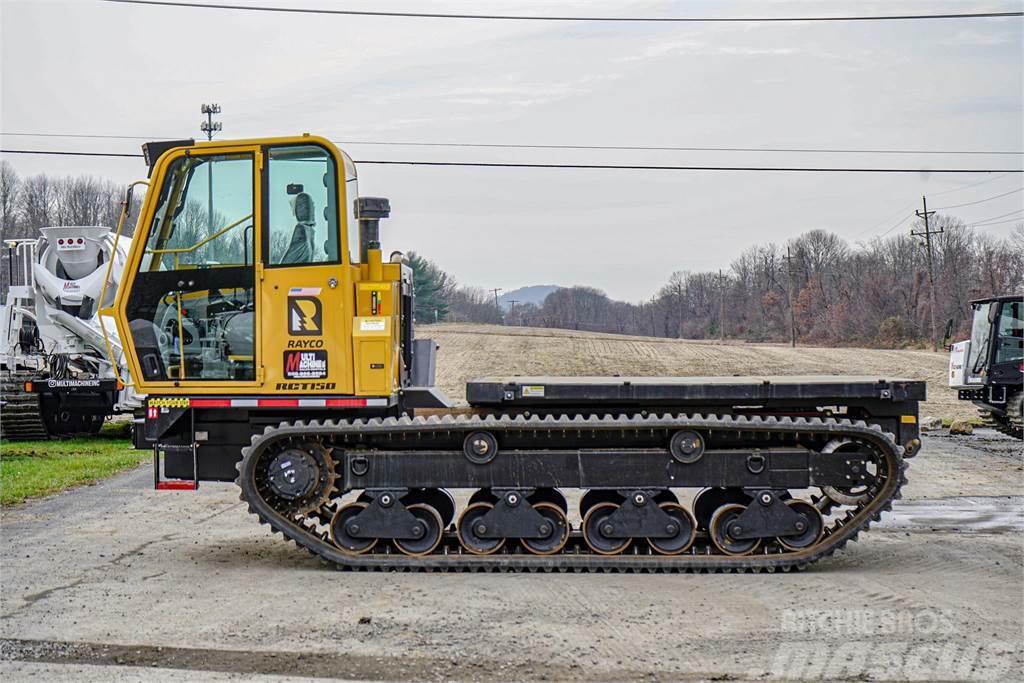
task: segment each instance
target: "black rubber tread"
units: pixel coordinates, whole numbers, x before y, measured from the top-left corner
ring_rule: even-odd
[[[535,571],[702,572],[765,572],[800,570],[852,542],[900,498],[900,489],[906,482],[903,447],[896,443],[893,435],[863,421],[828,418],[733,416],[672,414],[621,416],[576,414],[559,416],[477,415],[372,418],[347,421],[295,421],[265,428],[263,435],[254,435],[238,464],[240,500],[247,503],[249,511],[287,539],[340,569],[398,571]],[[326,437],[348,434],[418,433],[444,431],[471,431],[479,429],[495,432],[518,429],[542,430],[615,430],[692,429],[711,431],[787,433],[857,439],[871,443],[886,462],[888,475],[880,492],[846,521],[813,546],[800,551],[731,557],[723,555],[602,555],[583,553],[565,553],[549,556],[518,554],[475,555],[461,552],[437,554],[417,558],[382,553],[353,556],[344,553],[318,535],[278,514],[256,491],[253,467],[261,452],[275,441],[299,436]],[[766,553],[767,545],[757,552]]]
[[[42,414],[39,394],[24,392],[24,382],[36,379],[36,374],[32,372],[15,372],[1,371],[0,376],[0,430],[0,439],[8,440],[49,439],[49,434]]]
[[[1024,390],[1009,394],[1007,401],[1006,415],[997,415],[985,408],[979,408],[978,413],[985,426],[994,429],[999,432],[1017,439],[1024,439]]]

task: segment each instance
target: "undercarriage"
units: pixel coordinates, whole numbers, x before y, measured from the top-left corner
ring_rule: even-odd
[[[509,569],[670,569],[674,570],[787,569],[802,567],[842,547],[890,507],[904,481],[902,451],[890,435],[859,421],[824,419],[673,415],[527,417],[508,414],[465,418],[393,418],[363,422],[285,423],[256,439],[239,464],[238,483],[251,511],[276,531],[329,562],[351,568]],[[672,441],[672,434],[682,434],[683,447],[657,448],[654,443]],[[468,501],[457,509],[455,491]],[[578,501],[570,511],[567,491]],[[299,476],[279,475],[284,469]]]
[[[742,378],[708,387],[697,380],[627,386],[619,378],[584,386],[547,379],[543,396],[528,396],[542,385],[499,382],[500,392],[484,381],[469,385],[473,408],[429,414],[306,420],[248,416],[251,439],[234,466],[242,499],[261,522],[331,564],[350,569],[704,571],[799,569],[840,549],[889,509],[905,481],[905,459],[917,453],[917,400],[923,399],[923,384],[882,381],[846,383],[759,381]],[[161,444],[171,472],[197,469],[215,446],[175,455],[174,444]],[[206,436],[216,416],[192,413],[193,429]],[[638,409],[632,402],[652,404],[653,410]]]

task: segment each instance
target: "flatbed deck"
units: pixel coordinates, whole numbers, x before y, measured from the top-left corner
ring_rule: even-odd
[[[645,406],[727,405],[772,403],[824,405],[831,401],[843,402],[882,401],[902,402],[926,400],[926,385],[924,381],[901,378],[881,378],[870,376],[832,376],[643,377],[567,377],[535,376],[489,377],[467,381],[467,402],[473,406],[537,407],[562,405]]]

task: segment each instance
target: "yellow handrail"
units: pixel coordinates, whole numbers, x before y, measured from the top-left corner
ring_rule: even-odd
[[[140,180],[131,183],[126,191],[125,199],[122,203],[122,207],[108,264],[99,299],[101,307],[106,300],[106,292],[109,284],[114,262],[117,257],[117,249],[121,233],[130,208],[129,201],[131,190],[138,185],[149,185],[149,182]],[[104,321],[104,315],[114,316],[114,310],[110,307],[104,307],[97,311],[102,334],[106,348],[115,376],[119,390],[125,386],[121,376],[119,363],[114,353]],[[125,266],[129,265],[126,260]]]
[[[251,218],[254,214],[250,213],[197,243],[189,247],[147,250],[145,254],[165,254],[172,253],[176,254],[192,252],[208,243],[247,220]]]

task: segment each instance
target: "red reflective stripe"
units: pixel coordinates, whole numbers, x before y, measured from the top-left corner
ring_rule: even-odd
[[[196,490],[198,487],[198,483],[194,481],[160,481],[155,484],[156,490]]]
[[[219,408],[242,407],[255,407],[251,405],[234,406],[232,399],[200,399],[194,398],[190,400],[190,408]],[[325,399],[323,407],[347,408],[368,406],[367,399],[357,398],[338,398],[336,399]],[[300,407],[299,399],[258,399],[256,407],[261,408],[293,408]],[[239,399],[239,401],[249,401],[252,399]]]
[[[197,408],[208,408],[231,407],[231,403],[230,399],[190,399],[190,407]]]

